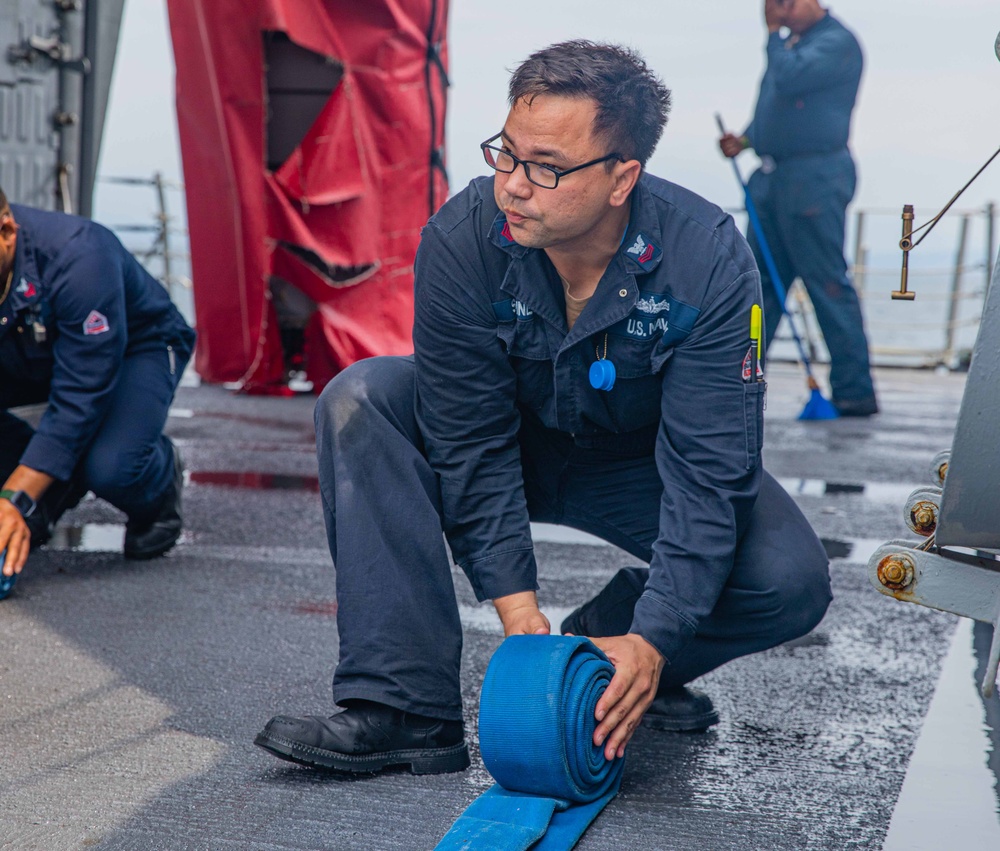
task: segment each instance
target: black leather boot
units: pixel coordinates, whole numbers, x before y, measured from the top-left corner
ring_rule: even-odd
[[[272,718],[254,740],[254,744],[285,760],[312,767],[359,773],[374,773],[393,765],[408,765],[413,774],[433,774],[461,771],[469,766],[470,762],[462,721],[449,721],[408,713],[390,706],[369,701],[353,700],[344,711],[330,717],[314,716],[299,717],[279,716]]]
[[[655,730],[675,732],[702,732],[719,721],[719,717],[710,698],[704,692],[684,686],[677,686],[659,691],[644,716],[641,723],[645,726]]]
[[[125,558],[137,560],[151,559],[162,555],[174,546],[180,536],[182,528],[182,518],[181,514],[183,481],[183,465],[179,451],[175,445],[171,443],[174,459],[174,476],[165,493],[155,514],[145,518],[130,518],[126,525],[123,551]]]
[[[627,634],[631,626],[635,605],[643,592],[648,575],[648,568],[628,567],[619,570],[606,586],[592,599],[571,613],[561,624],[560,632],[592,637],[604,637]]]

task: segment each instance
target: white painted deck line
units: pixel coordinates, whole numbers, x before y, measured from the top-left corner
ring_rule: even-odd
[[[956,629],[909,765],[882,851],[940,851],[959,847],[965,851],[995,851],[1000,848],[1000,817],[994,777],[985,763],[991,748],[985,725],[985,714],[975,678],[975,659],[972,648],[972,620],[963,618]]]
[[[593,535],[568,527],[554,524],[540,523],[530,523],[533,542],[557,543],[566,544],[585,544],[605,546],[613,546],[607,542]]]
[[[503,635],[503,627],[494,607],[491,603],[485,602],[476,606],[459,605],[460,620],[465,628],[486,634]],[[558,634],[562,622],[574,609],[570,607],[562,607],[542,606],[541,611],[549,619],[552,634]]]

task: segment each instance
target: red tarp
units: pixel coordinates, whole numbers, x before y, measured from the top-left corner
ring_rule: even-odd
[[[448,193],[443,170],[431,163],[443,151],[448,0],[167,0],[176,67],[178,121],[183,160],[198,333],[197,370],[207,381],[242,381],[248,391],[281,384],[284,372],[283,353],[269,283],[275,276],[293,284],[318,306],[306,329],[307,375],[320,387],[340,369],[366,356],[412,352],[412,265],[422,225]],[[268,168],[268,85],[265,40],[283,33],[294,45],[342,64],[342,77],[291,155]]]

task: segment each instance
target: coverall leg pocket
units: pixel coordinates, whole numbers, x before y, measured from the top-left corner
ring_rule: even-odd
[[[763,419],[764,404],[766,389],[766,382],[758,381],[744,385],[744,406],[747,461],[747,470],[751,469],[757,465],[762,448],[764,428]]]

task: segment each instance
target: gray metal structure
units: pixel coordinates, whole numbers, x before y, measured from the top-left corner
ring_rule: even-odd
[[[906,522],[913,531],[926,537],[925,541],[892,540],[878,548],[868,561],[869,576],[876,589],[889,596],[993,624],[993,639],[982,687],[984,696],[992,694],[1000,661],[1000,499],[996,493],[1000,475],[1000,279],[1000,260],[997,260],[986,299],[950,453],[934,458],[931,474],[944,480],[939,497],[934,487],[913,492],[905,508]]]
[[[0,0],[0,184],[10,200],[41,208],[90,216],[97,166],[124,0]]]

